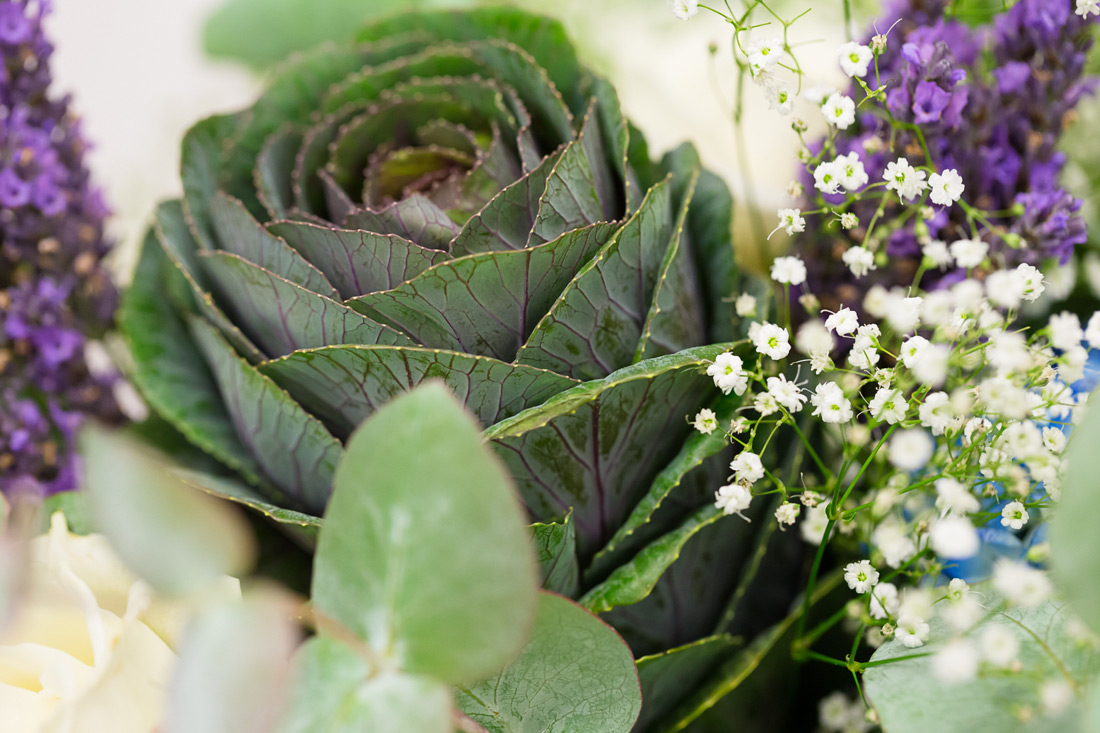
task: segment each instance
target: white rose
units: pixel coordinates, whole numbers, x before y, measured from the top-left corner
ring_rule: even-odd
[[[165,696],[176,658],[173,648],[193,608],[186,603],[155,598],[149,588],[122,564],[103,535],[76,536],[70,533],[62,513],[53,514],[49,533],[32,540],[28,549],[27,588],[22,593],[13,617],[0,630],[0,706],[6,733],[149,733],[157,728],[162,719]],[[218,592],[240,596],[239,581],[226,577]]]

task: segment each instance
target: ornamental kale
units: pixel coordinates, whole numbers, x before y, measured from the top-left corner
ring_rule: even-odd
[[[92,188],[83,158],[85,148],[77,120],[70,114],[68,97],[51,98],[49,60],[53,49],[43,33],[43,20],[51,8],[48,0],[0,2],[0,324],[0,492],[42,495],[75,488],[73,434],[83,415],[92,414],[111,421],[119,416],[111,392],[114,376],[90,372],[84,356],[85,336],[102,332],[110,322],[117,298],[101,260],[110,246],[103,236],[103,221],[107,211],[99,192]]]

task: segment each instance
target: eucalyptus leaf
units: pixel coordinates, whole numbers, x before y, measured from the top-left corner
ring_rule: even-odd
[[[444,685],[422,677],[415,677],[391,671],[375,676],[369,663],[350,647],[333,638],[318,635],[306,642],[295,657],[295,686],[277,733],[423,733],[451,733],[451,693]]]
[[[346,456],[336,471],[335,488],[318,544],[313,585],[313,601],[319,612],[338,622],[408,673],[424,674],[449,683],[470,682],[500,669],[523,645],[535,608],[538,577],[533,552],[511,481],[498,460],[487,451],[475,421],[440,383],[430,383],[398,398],[367,420],[349,439]]]
[[[533,635],[515,662],[498,675],[456,693],[456,703],[470,718],[492,733],[569,733],[575,731],[626,732],[631,730],[642,705],[637,671],[627,646],[613,629],[566,598],[544,592],[541,596]]]
[[[934,730],[940,733],[966,733],[979,730],[994,730],[1005,733],[1040,730],[1063,731],[1077,730],[1083,707],[1078,700],[1062,712],[1045,711],[1040,695],[1041,686],[1052,682],[1078,688],[1100,671],[1100,651],[1094,643],[1081,640],[1068,625],[1073,615],[1062,601],[1048,601],[1035,608],[1003,608],[1002,598],[984,587],[982,604],[993,612],[965,637],[976,647],[986,629],[999,626],[1011,632],[1019,643],[1020,672],[982,666],[974,680],[945,682],[935,673],[932,656],[955,636],[949,626],[937,617],[930,620],[929,642],[915,651],[892,639],[876,651],[864,675],[866,693],[881,717],[883,728],[891,733],[915,733]]]
[[[203,591],[227,575],[238,576],[249,568],[252,558],[251,537],[241,517],[222,503],[191,489],[169,472],[170,465],[131,440],[94,425],[87,425],[79,432],[78,443],[83,465],[83,481],[96,527],[107,536],[123,561],[138,575],[162,592],[176,596]]]
[[[1084,421],[1073,430],[1066,454],[1066,471],[1062,486],[1062,495],[1051,523],[1050,538],[1052,550],[1051,562],[1055,575],[1061,582],[1062,591],[1068,601],[1096,633],[1100,633],[1100,555],[1100,507],[1097,503],[1097,478],[1100,474],[1100,451],[1095,450],[1100,443],[1100,409],[1085,413]]]
[[[180,658],[175,670],[166,705],[165,733],[233,733],[271,730],[281,713],[280,703],[289,684],[290,660],[299,640],[299,630],[293,619],[293,606],[288,599],[267,591],[240,601],[205,608],[188,626],[179,650]]]

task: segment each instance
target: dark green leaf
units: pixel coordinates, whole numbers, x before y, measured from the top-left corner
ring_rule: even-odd
[[[565,234],[558,240],[534,248],[475,254],[442,263],[395,289],[350,300],[348,304],[372,318],[402,330],[424,346],[465,352],[511,361],[526,337],[575,270],[606,243],[614,231],[613,225],[599,225]]]
[[[263,499],[256,491],[232,479],[186,468],[173,469],[172,474],[185,484],[219,498],[243,505],[267,517],[277,523],[288,525],[301,530],[311,537],[316,536],[316,530],[323,523],[319,517],[276,506]]]
[[[270,230],[285,239],[291,246],[319,268],[335,286],[344,299],[372,292],[393,288],[447,259],[446,253],[426,248],[394,234],[381,235],[361,230],[348,230],[320,227],[309,223],[289,222],[278,222],[269,226]]]
[[[132,378],[149,404],[197,447],[245,476],[250,483],[259,482],[259,467],[244,444],[239,439],[208,367],[196,349],[186,328],[163,293],[162,282],[176,272],[152,232],[146,236],[132,283],[123,297],[119,314],[120,328],[127,338],[134,363]]]
[[[510,469],[534,518],[548,522],[574,508],[579,552],[583,565],[618,530],[660,471],[674,456],[690,430],[686,422],[714,387],[701,372],[705,365],[728,346],[714,345],[642,362],[614,373],[602,380],[584,383],[489,429],[486,433]]]
[[[473,720],[492,733],[599,731],[603,733],[625,733],[631,730],[642,706],[638,674],[628,648],[611,628],[566,598],[543,592],[539,605],[533,636],[517,660],[497,676],[456,692],[456,704]]]
[[[345,224],[349,229],[360,229],[382,234],[395,234],[431,249],[448,250],[452,239],[458,234],[460,227],[438,206],[423,195],[415,194],[379,210],[356,209],[346,217]]]
[[[363,424],[349,440],[347,455],[337,473],[335,489],[317,549],[312,597],[319,612],[341,623],[406,672],[428,675],[449,683],[469,682],[496,671],[520,649],[528,631],[536,601],[537,571],[522,515],[504,468],[485,450],[477,425],[441,384],[427,385],[395,400]]]
[[[321,423],[307,413],[273,382],[238,357],[214,329],[204,322],[192,318],[190,325],[192,334],[211,369],[238,436],[246,444],[265,475],[274,485],[288,494],[291,501],[314,514],[322,512],[330,493],[336,466],[343,452],[340,444]]]
[[[350,345],[300,351],[261,366],[261,371],[293,395],[303,406],[330,426],[338,436],[344,437],[386,402],[428,380],[441,378],[483,425],[492,425],[575,385],[575,381],[550,372],[506,363],[494,359],[453,352],[409,347],[366,347]]]
[[[577,591],[579,583],[579,571],[575,543],[575,530],[570,513],[561,522],[532,525],[538,561],[542,572],[542,587],[550,591],[572,597]]]
[[[634,730],[643,731],[648,730],[695,689],[721,661],[729,656],[737,646],[737,641],[728,635],[708,637],[668,651],[637,659],[637,665],[641,682],[643,702],[642,712]]]
[[[303,134],[289,125],[267,139],[258,157],[255,172],[255,180],[258,198],[271,219],[286,219],[294,205],[292,179],[297,154],[303,142]]]
[[[193,232],[203,249],[215,249],[214,232],[210,209],[211,203],[218,189],[222,165],[222,158],[228,138],[232,136],[238,128],[239,118],[233,115],[216,115],[201,121],[188,130],[182,141],[180,170],[185,197],[184,208],[193,227]]]

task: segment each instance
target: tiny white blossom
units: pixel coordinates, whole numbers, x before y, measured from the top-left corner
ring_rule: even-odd
[[[769,103],[769,108],[775,111],[780,115],[785,116],[791,113],[793,109],[794,97],[789,86],[783,83],[769,83],[764,85],[765,95]]]
[[[988,252],[989,247],[987,243],[979,239],[962,239],[951,244],[950,251],[958,267],[970,269],[979,266],[984,260]]]
[[[1019,649],[1019,639],[1013,630],[1004,624],[990,624],[984,629],[980,638],[980,642],[983,658],[994,667],[1003,668],[1008,668],[1016,661]]]
[[[859,326],[858,319],[855,312],[847,307],[830,315],[825,322],[825,328],[830,331],[835,331],[838,335],[845,336],[852,334]]]
[[[842,228],[849,230],[853,229],[859,225],[859,217],[853,213],[848,212],[841,215],[840,220]]]
[[[1033,361],[1025,339],[1022,333],[1005,331],[993,333],[990,337],[986,351],[987,361],[1001,374],[1011,374],[1022,370],[1026,371]]]
[[[1063,312],[1051,316],[1049,323],[1050,339],[1051,345],[1060,350],[1065,351],[1079,347],[1084,337],[1084,333],[1077,315],[1069,312]]]
[[[1023,504],[1018,501],[1012,501],[1003,508],[1001,514],[1001,525],[1014,530],[1018,530],[1024,527],[1029,520],[1029,514]]]
[[[839,93],[833,93],[825,102],[821,108],[826,121],[841,130],[845,130],[855,122],[855,102],[849,97]]]
[[[796,256],[777,257],[772,263],[770,273],[772,279],[781,284],[800,285],[806,281],[807,271],[804,261]]]
[[[972,523],[967,518],[952,515],[935,521],[930,528],[929,537],[932,548],[941,558],[958,559],[971,557],[977,554],[980,548],[980,540]]]
[[[842,259],[855,277],[862,277],[875,268],[874,263],[874,256],[872,252],[864,247],[860,246],[853,246],[846,250],[842,255]]]
[[[839,50],[838,59],[842,70],[850,77],[864,77],[868,72],[869,66],[874,59],[874,55],[870,47],[853,42],[849,42],[842,45]]]
[[[949,403],[949,396],[944,392],[938,391],[929,394],[925,397],[918,411],[918,415],[922,425],[930,429],[933,435],[943,435],[952,422],[951,409]]]
[[[802,353],[808,355],[817,352],[823,352],[827,354],[834,348],[835,344],[833,337],[821,321],[817,319],[811,319],[802,324],[797,331],[795,338],[795,347]]]
[[[904,334],[912,332],[919,324],[921,306],[923,299],[919,297],[901,297],[899,298],[892,298],[887,307],[886,319],[897,332]]]
[[[935,485],[937,496],[935,507],[945,514],[965,515],[969,513],[976,512],[980,509],[980,503],[977,498],[958,481],[952,478],[946,477],[936,480]]]
[[[799,504],[791,502],[785,502],[778,507],[774,514],[776,520],[781,527],[785,526],[790,526],[794,524],[800,512],[801,508]]]
[[[1064,431],[1056,426],[1051,426],[1042,428],[1042,434],[1044,446],[1052,453],[1061,453],[1064,449],[1066,445],[1066,439]]]
[[[1051,715],[1059,715],[1066,710],[1075,698],[1074,690],[1065,679],[1053,679],[1044,683],[1040,689],[1040,697],[1044,710]],[[1100,15],[1100,7],[1096,4],[1099,0],[1092,0],[1093,6],[1089,9]],[[1079,8],[1081,0],[1078,1]]]
[[[786,329],[774,324],[766,323],[761,325],[753,339],[757,352],[777,360],[785,358],[790,352],[789,334]]]
[[[788,380],[784,374],[777,377],[768,377],[767,382],[768,392],[778,404],[782,406],[792,413],[799,412],[808,398],[795,383]]]
[[[739,482],[744,481],[750,483],[754,483],[764,477],[765,471],[760,458],[757,454],[747,451],[743,451],[734,458],[730,464],[730,468],[734,473],[734,479]]]
[[[828,352],[824,351],[815,351],[810,354],[810,368],[814,373],[819,375],[824,372],[832,370],[835,366]]]
[[[756,395],[753,403],[753,407],[762,417],[766,417],[778,411],[779,407],[774,397],[769,392],[764,392]]]
[[[804,232],[806,228],[806,221],[801,215],[800,209],[794,208],[784,208],[778,210],[779,225],[769,235],[769,239],[774,233],[780,229],[784,229],[787,235]]]
[[[899,618],[895,634],[895,638],[908,648],[922,647],[930,632],[930,626],[920,616],[903,616]]]
[[[928,463],[932,456],[934,447],[932,440],[925,430],[918,428],[912,428],[895,432],[888,445],[888,458],[893,465],[903,470],[916,471]]]
[[[1038,269],[1031,265],[1024,263],[1017,266],[1017,271],[1023,279],[1024,285],[1023,296],[1025,300],[1032,301],[1037,300],[1043,293],[1045,289],[1044,281],[1044,277]]]
[[[916,198],[927,189],[926,173],[911,166],[907,159],[903,157],[891,162],[887,166],[883,177],[887,184],[887,189],[896,191],[902,200],[911,200]]]
[[[814,545],[820,545],[829,520],[826,513],[828,502],[808,507],[806,516],[800,524],[800,535],[805,542]]]
[[[891,424],[895,424],[904,420],[909,406],[903,395],[899,390],[891,388],[880,388],[869,403],[869,409],[873,418]]]
[[[942,206],[950,206],[959,201],[965,189],[963,179],[955,169],[948,169],[941,174],[936,172],[929,177],[930,193],[930,198],[933,203]]]
[[[695,430],[703,434],[711,434],[717,429],[718,425],[715,413],[711,410],[704,408],[696,415],[692,424]]]
[[[1088,322],[1085,331],[1085,339],[1092,348],[1100,348],[1100,310],[1093,313]]]
[[[898,589],[894,584],[887,582],[878,584],[871,590],[870,615],[874,618],[883,619],[896,614],[899,607],[899,600]]]
[[[918,549],[910,535],[905,524],[895,518],[887,518],[878,525],[873,532],[871,537],[873,545],[881,552],[887,564],[891,567],[898,568],[916,554]],[[881,500],[883,496],[879,495],[875,500]]]
[[[741,358],[731,353],[727,352],[719,355],[707,370],[708,376],[712,377],[714,383],[723,393],[728,395],[732,390],[738,395],[743,395],[748,387],[748,376],[743,367],[743,362]]]
[[[862,162],[857,153],[853,152],[846,155],[837,157],[834,162],[840,181],[840,185],[849,193],[854,193],[869,183],[869,177]]]
[[[937,387],[943,384],[946,379],[950,356],[950,349],[945,344],[932,344],[920,354],[910,368],[917,379],[924,384]]]
[[[742,294],[735,300],[735,308],[738,315],[742,317],[750,317],[755,315],[757,306],[757,300],[752,294]]]
[[[814,169],[815,188],[828,196],[839,193],[841,182],[841,170],[835,161],[821,163]]]
[[[942,240],[930,240],[922,246],[922,252],[936,267],[945,268],[952,266],[953,262],[947,243]]]
[[[879,573],[868,560],[861,560],[861,561],[848,564],[845,568],[844,577],[845,581],[851,589],[860,594],[866,593],[872,589],[878,581],[879,577]]]
[[[1024,564],[1001,558],[995,562],[993,570],[993,585],[1008,601],[1016,605],[1033,608],[1044,602],[1049,596],[1052,590],[1051,582],[1044,572]]]
[[[912,368],[916,362],[930,345],[930,342],[925,338],[918,335],[907,337],[901,346],[900,358],[906,367]]]
[[[755,73],[772,70],[787,57],[783,44],[783,39],[779,36],[773,36],[762,41],[755,42],[746,49],[749,63]]]
[[[674,15],[681,20],[686,21],[694,17],[698,14],[699,6],[698,0],[672,0],[671,4]]]
[[[1016,270],[997,270],[988,275],[985,284],[988,299],[996,306],[1007,309],[1014,309],[1019,307],[1022,302],[1026,285],[1022,277]]]
[[[823,382],[817,386],[815,393],[811,398],[811,402],[815,408],[813,415],[818,416],[826,423],[844,423],[850,421],[854,415],[851,403],[844,395],[840,387],[834,382]]]
[[[886,307],[890,297],[890,293],[882,285],[874,285],[868,290],[863,302],[864,310],[870,315],[875,318],[885,318]]]
[[[1076,6],[1075,13],[1083,18],[1087,19],[1090,14],[1095,14],[1100,16],[1100,0],[1076,0]]]
[[[727,515],[737,514],[747,521],[751,521],[741,513],[749,508],[752,498],[751,491],[746,487],[738,483],[720,487],[715,494],[715,506]]]
[[[973,680],[977,675],[979,664],[979,656],[973,644],[965,639],[953,639],[938,650],[933,657],[932,662],[933,672],[939,681],[949,684],[962,684]]]

